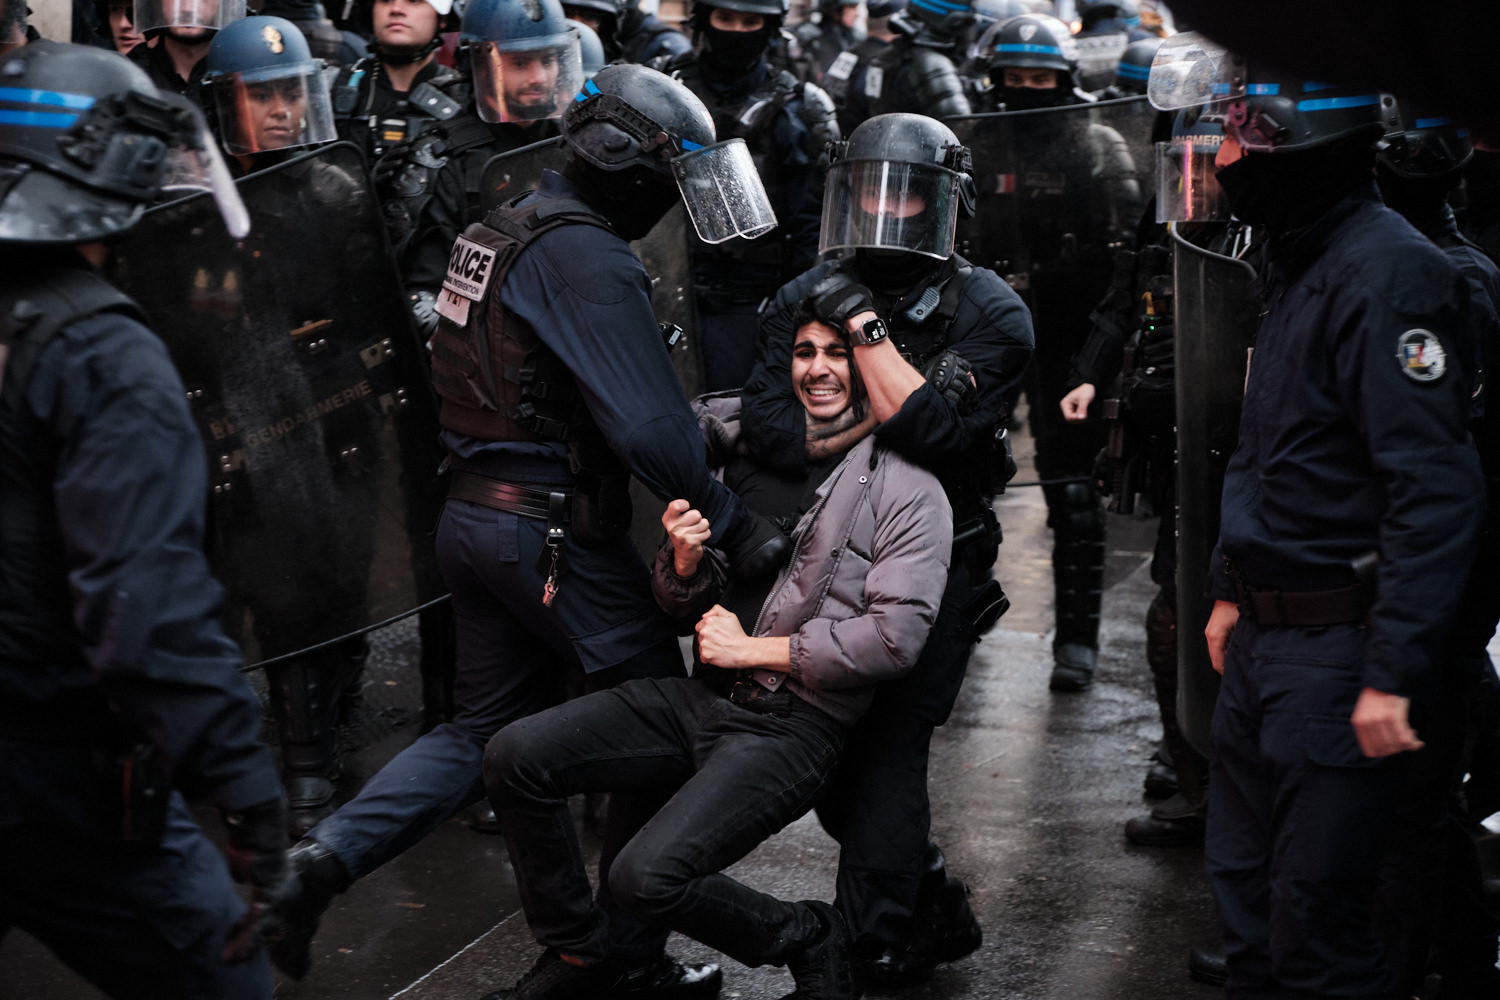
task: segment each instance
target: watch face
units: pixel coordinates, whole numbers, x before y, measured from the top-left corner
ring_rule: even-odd
[[[859,338],[862,344],[866,345],[876,343],[887,338],[888,330],[883,320],[877,318],[866,322],[860,329]]]

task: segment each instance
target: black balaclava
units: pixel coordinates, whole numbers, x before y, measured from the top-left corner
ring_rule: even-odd
[[[1248,225],[1264,228],[1273,238],[1310,225],[1347,196],[1371,182],[1375,156],[1372,143],[1363,137],[1343,140],[1306,150],[1282,153],[1248,153],[1234,163],[1215,172],[1235,217]]]
[[[1403,178],[1382,163],[1377,165],[1376,179],[1383,201],[1431,240],[1438,243],[1451,227],[1453,215],[1447,200],[1450,193],[1459,184],[1460,172],[1456,170],[1447,176],[1420,178]]]
[[[738,79],[750,73],[763,57],[778,26],[775,18],[767,17],[765,26],[756,31],[725,31],[713,27],[705,20],[698,32],[704,47],[701,63],[710,75],[726,80]]]
[[[1008,87],[1001,85],[998,89],[999,99],[1007,111],[1021,111],[1065,106],[1078,103],[1078,99],[1068,82],[1067,75],[1059,72],[1058,87],[1052,88]]]
[[[619,171],[603,171],[583,163],[574,157],[563,166],[562,174],[581,189],[588,204],[606,218],[617,233],[626,240],[637,240],[647,235],[670,209],[682,199],[676,182],[641,164]]]

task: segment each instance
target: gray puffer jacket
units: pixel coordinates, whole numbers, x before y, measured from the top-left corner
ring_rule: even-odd
[[[952,544],[952,512],[936,477],[877,444],[872,434],[855,445],[815,493],[817,499],[792,532],[794,548],[790,563],[781,571],[755,623],[745,623],[746,631],[757,636],[790,636],[790,674],[758,669],[749,673],[763,686],[774,691],[782,684],[844,725],[852,725],[871,703],[874,683],[902,676],[916,664],[934,620],[946,582]],[[726,578],[724,560],[711,549],[693,578],[682,579],[675,572],[669,542],[657,553],[652,584],[659,604],[680,619],[696,619],[719,598]],[[718,476],[739,441],[739,395],[724,393],[702,397],[693,403],[709,446],[710,463]]]

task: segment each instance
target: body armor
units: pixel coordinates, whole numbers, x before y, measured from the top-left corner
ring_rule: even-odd
[[[953,116],[970,114],[971,108],[962,80],[949,56],[928,46],[916,43],[909,37],[900,37],[871,59],[865,74],[865,94],[871,115],[899,112],[917,113],[941,120]]]

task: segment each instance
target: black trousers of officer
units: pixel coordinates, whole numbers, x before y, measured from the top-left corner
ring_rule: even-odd
[[[1409,754],[1371,760],[1362,755],[1349,718],[1362,688],[1361,667],[1365,630],[1355,623],[1314,628],[1260,626],[1243,613],[1232,634],[1211,730],[1213,750],[1204,859],[1219,910],[1228,965],[1227,998],[1392,997],[1394,984],[1372,921],[1374,888],[1387,838],[1393,827]]]
[[[966,559],[955,557],[929,639],[914,670],[904,678],[878,685],[873,705],[849,733],[838,769],[816,813],[825,830],[841,844],[835,900],[859,952],[872,955],[907,938],[919,886],[933,859],[942,857],[929,838],[928,755],[933,728],[945,722],[958,696],[975,639],[961,612],[986,574]]]

